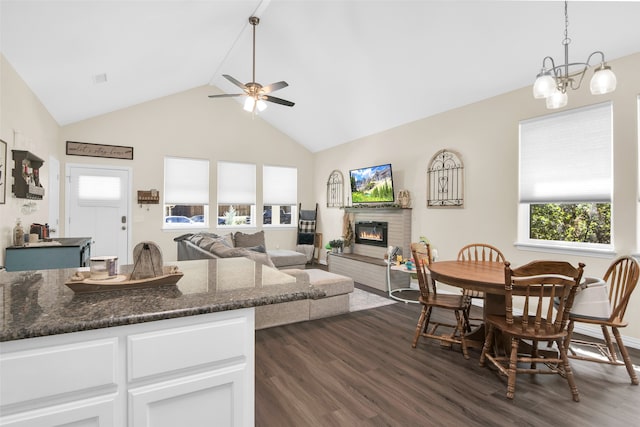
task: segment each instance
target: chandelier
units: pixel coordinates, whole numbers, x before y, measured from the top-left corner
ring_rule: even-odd
[[[533,88],[534,98],[546,98],[546,105],[548,109],[557,109],[566,106],[568,99],[567,92],[569,88],[573,90],[579,89],[585,74],[589,67],[593,56],[600,56],[600,63],[596,68],[590,82],[590,90],[593,95],[609,93],[615,91],[617,82],[615,75],[605,61],[604,53],[600,51],[592,52],[584,63],[569,63],[569,45],[571,40],[568,36],[568,22],[567,1],[565,1],[565,25],[564,38],[562,42],[564,46],[564,64],[556,66],[552,57],[547,56],[543,59],[542,68],[535,81]]]

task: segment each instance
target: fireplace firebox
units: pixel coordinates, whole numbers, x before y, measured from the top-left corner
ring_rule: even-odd
[[[375,222],[369,221],[367,222],[363,221],[355,223],[355,243],[360,244],[387,247],[388,222]]]

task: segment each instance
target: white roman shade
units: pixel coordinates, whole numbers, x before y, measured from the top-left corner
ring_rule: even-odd
[[[217,162],[217,169],[218,184],[217,191],[217,204],[242,204],[253,205],[256,201],[256,164],[225,162]]]
[[[172,157],[165,157],[165,164],[164,162],[165,174],[164,203],[175,205],[208,205],[209,201],[209,160]]]
[[[263,166],[263,205],[297,205],[297,168],[292,167]]]
[[[608,102],[524,121],[520,122],[520,203],[543,203],[610,202],[612,198],[612,104]]]

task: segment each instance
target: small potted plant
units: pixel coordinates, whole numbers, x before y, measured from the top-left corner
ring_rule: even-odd
[[[329,242],[329,246],[331,247],[333,253],[338,253],[342,252],[343,245],[343,241],[340,239],[334,239],[336,240],[332,240]]]

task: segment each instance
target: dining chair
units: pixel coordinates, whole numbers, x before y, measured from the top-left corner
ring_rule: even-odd
[[[621,366],[625,365],[633,385],[639,385],[638,377],[635,371],[627,350],[620,335],[619,328],[626,327],[628,323],[623,320],[632,293],[638,281],[640,269],[637,261],[632,256],[622,256],[612,262],[608,268],[603,279],[608,287],[608,297],[611,310],[611,315],[607,318],[589,317],[574,313],[569,314],[568,336],[565,342],[569,358]],[[574,327],[576,322],[584,323],[589,325],[600,326],[605,343],[592,339],[572,339]],[[578,351],[587,349],[596,349],[603,358],[596,357],[593,352],[589,355]],[[611,338],[609,327],[615,338],[615,345]],[[618,352],[622,359],[618,357]]]
[[[485,319],[488,330],[479,365],[484,366],[487,359],[503,374],[508,376],[506,398],[513,399],[515,395],[516,375],[520,373],[535,374],[558,374],[567,380],[574,401],[579,401],[579,395],[569,363],[564,341],[568,334],[567,327],[570,311],[577,288],[583,273],[584,263],[579,263],[578,269],[565,261],[534,261],[513,270],[509,262],[505,262],[505,313],[487,315]],[[510,338],[510,348],[506,349],[504,355],[493,348],[497,333]],[[558,351],[544,351],[538,348],[538,342],[555,342]],[[514,315],[514,299],[522,304],[522,315]],[[518,363],[527,363],[529,367],[518,366]],[[557,310],[554,309],[554,299],[557,304]]]
[[[457,261],[481,261],[504,262],[505,258],[502,252],[494,246],[483,243],[473,243],[465,246],[459,250],[457,257]],[[484,319],[478,318],[472,318],[470,312],[472,305],[473,298],[484,299],[484,292],[475,290],[463,289],[462,293],[470,298],[470,304],[468,305],[467,316],[468,320],[478,320],[482,321]],[[468,331],[470,332],[471,325],[468,323]]]
[[[460,344],[464,358],[469,360],[467,345],[465,339],[466,311],[469,299],[465,295],[443,294],[438,294],[435,281],[431,279],[428,268],[432,260],[430,245],[422,243],[412,243],[411,248],[416,267],[416,271],[420,290],[419,302],[422,308],[411,347],[416,348],[419,338],[423,337],[453,344]],[[455,323],[445,322],[431,322],[431,315],[434,308],[452,311],[455,316]],[[451,330],[450,334],[437,333],[440,326]]]

